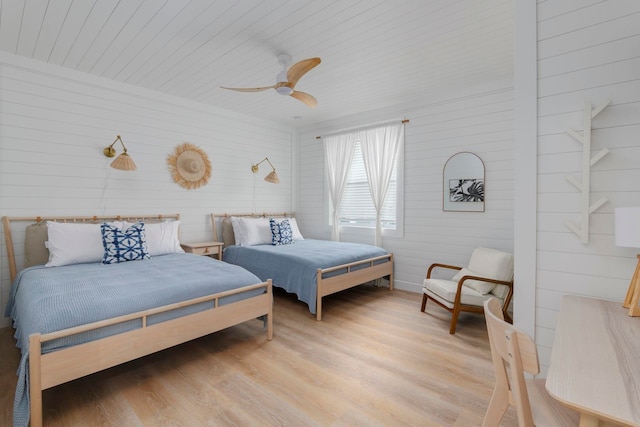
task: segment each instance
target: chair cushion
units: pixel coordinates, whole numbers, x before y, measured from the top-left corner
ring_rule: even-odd
[[[512,254],[488,248],[478,247],[473,252],[467,268],[482,277],[492,278],[497,280],[506,281],[510,281],[513,279],[514,259]]]
[[[423,292],[449,308],[453,308],[458,285],[457,281],[441,279],[424,279],[423,286]],[[484,301],[496,296],[490,293],[484,295],[468,287],[462,286],[461,303],[465,305],[482,306]],[[504,298],[499,298],[501,303],[504,301]]]
[[[486,295],[494,289],[496,285],[495,283],[486,282],[477,280],[468,280],[463,281],[463,286],[468,287],[478,292],[483,295]],[[464,276],[471,276],[484,277],[484,276],[475,272],[469,270],[463,267],[451,280],[457,282]]]
[[[496,285],[494,288],[488,295],[492,295],[501,300],[501,301],[505,299],[508,293],[510,288],[508,286],[504,285]]]

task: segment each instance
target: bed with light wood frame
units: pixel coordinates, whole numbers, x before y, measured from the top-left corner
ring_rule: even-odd
[[[329,295],[372,281],[383,278],[387,278],[389,282],[389,290],[393,290],[393,252],[388,254],[342,264],[326,268],[319,268],[316,272],[316,320],[322,320],[322,298]],[[218,217],[222,220],[233,217],[266,218],[295,218],[295,213],[291,212],[271,214],[267,213],[257,214],[246,213],[236,214],[211,214],[211,218],[214,236],[214,240],[218,241],[218,229],[223,224],[218,224],[216,218]],[[344,272],[336,275],[329,275],[335,272]],[[279,283],[272,283],[277,287]],[[226,246],[229,242],[224,242]]]
[[[45,334],[36,333],[29,335],[29,385],[31,426],[42,426],[42,391],[63,383],[94,373],[238,324],[264,316],[267,337],[270,341],[273,336],[272,303],[272,289],[271,280],[265,282],[142,311]],[[179,214],[173,215],[62,217],[2,217],[11,281],[15,278],[18,272],[11,228],[12,223],[49,221],[91,223],[109,221],[152,221],[179,220]],[[45,342],[129,321],[139,319],[142,324],[141,328],[42,354],[41,347]],[[151,325],[147,325],[147,317],[197,304],[213,301],[213,309],[208,309]],[[219,306],[219,299],[258,289],[265,289],[258,295]]]

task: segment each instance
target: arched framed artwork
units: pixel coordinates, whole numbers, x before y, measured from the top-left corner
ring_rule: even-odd
[[[452,211],[483,212],[485,209],[485,174],[484,163],[476,154],[468,152],[460,152],[450,157],[445,164],[443,171],[443,211]]]

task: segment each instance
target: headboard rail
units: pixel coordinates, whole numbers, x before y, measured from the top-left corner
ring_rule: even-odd
[[[270,217],[274,217],[295,218],[295,212],[279,212],[277,213],[247,213],[231,214],[227,213],[219,214],[211,213],[211,220],[213,231],[214,241],[219,241],[216,223],[216,217],[224,218],[237,217],[262,218]]]
[[[70,223],[86,223],[102,221],[128,221],[132,222],[147,221],[180,220],[180,214],[156,214],[152,215],[120,215],[98,216],[46,216],[24,217],[14,217],[2,216],[3,229],[8,258],[11,282],[17,274],[17,267],[13,240],[11,223],[22,222],[40,223],[46,221],[50,221]]]

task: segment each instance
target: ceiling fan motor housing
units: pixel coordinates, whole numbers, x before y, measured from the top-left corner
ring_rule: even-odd
[[[280,87],[275,88],[276,92],[281,95],[287,95],[285,96],[291,95],[291,94],[293,91],[293,89],[287,86],[278,86]]]
[[[276,80],[276,84],[283,83],[288,83],[287,71],[286,67],[285,69],[278,73]],[[287,96],[291,94],[293,90],[291,87],[284,85],[275,88],[278,94]]]

